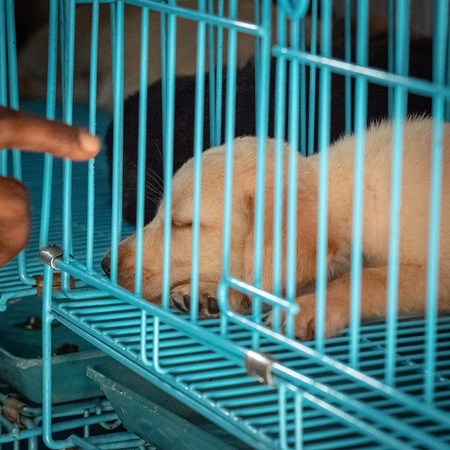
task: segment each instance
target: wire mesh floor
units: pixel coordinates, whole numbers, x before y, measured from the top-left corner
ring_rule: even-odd
[[[218,424],[232,429],[240,436],[246,436],[246,441],[261,448],[279,448],[278,434],[280,425],[280,399],[277,390],[261,384],[247,375],[244,368],[233,364],[209,348],[169,326],[161,324],[159,331],[159,359],[160,373],[153,367],[147,368],[140,358],[141,310],[116,299],[105,298],[94,301],[89,299],[58,303],[55,307],[55,312],[61,321],[102,348],[151,381],[161,383],[173,394],[205,413]],[[406,424],[430,435],[430,448],[434,447],[431,436],[442,440],[441,446],[450,444],[450,427],[431,419],[425,411],[415,411],[376,390],[361,385],[318,364],[286,346],[262,339],[261,352],[271,354],[278,361],[306,377],[327,385]],[[303,443],[306,448],[379,448],[379,444],[348,426],[343,426],[339,417],[324,412],[319,403],[305,402],[302,421]],[[401,391],[420,398],[423,391],[423,373],[422,358],[424,346],[425,328],[422,319],[400,322],[396,374],[396,385]],[[385,363],[385,324],[379,324],[364,327],[361,339],[361,369],[366,375],[383,380]],[[439,356],[436,380],[436,406],[450,412],[450,362],[448,356],[449,349],[450,318],[440,318],[439,323]],[[342,335],[327,342],[326,354],[341,362],[348,363],[348,336]],[[294,398],[287,396],[286,423],[289,448],[295,448],[297,423]],[[251,346],[251,333],[236,326],[231,328],[228,337],[232,343],[246,348]],[[219,320],[206,320],[199,323],[206,333],[220,334]],[[146,348],[151,359],[154,318],[147,318],[148,339]],[[426,448],[409,441],[404,431],[399,429],[396,437],[417,448]],[[347,412],[359,417],[349,404]]]

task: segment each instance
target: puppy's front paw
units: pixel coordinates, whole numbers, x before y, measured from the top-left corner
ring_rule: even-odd
[[[300,305],[300,310],[294,318],[294,329],[295,337],[302,341],[309,341],[315,339],[316,335],[316,298],[314,294],[298,297],[296,302]],[[327,305],[325,325],[324,329],[326,338],[332,337],[339,333],[342,329],[348,325],[348,310],[344,311],[345,308],[337,308],[331,302]],[[281,329],[284,334],[286,328],[286,315],[283,311],[281,314]],[[266,323],[269,327],[273,327],[273,312],[267,314]]]
[[[305,300],[297,301],[300,305],[300,309],[299,313],[295,316],[294,321],[294,330],[296,338],[302,341],[309,341],[315,339],[316,313],[316,300],[314,295],[313,301],[309,300]]]
[[[295,337],[302,341],[306,341],[313,340],[315,336],[315,314],[311,314],[311,312],[307,312],[300,320],[299,316],[301,313],[295,316],[294,321],[295,325],[294,326]],[[283,310],[280,314],[280,330],[283,335],[286,331],[286,314]],[[274,316],[273,312],[268,313],[265,320],[266,325],[270,328],[274,328]]]
[[[208,283],[199,283],[199,292],[198,311],[200,317],[218,317],[220,313],[216,296],[217,286],[216,284]],[[191,310],[191,285],[189,284],[177,286],[171,290],[170,298],[177,309],[184,313],[189,313]]]

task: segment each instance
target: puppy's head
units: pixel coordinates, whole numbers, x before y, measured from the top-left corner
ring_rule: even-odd
[[[218,284],[222,276],[222,263],[224,228],[224,193],[226,149],[222,146],[205,151],[202,156],[202,168],[200,201],[199,283]],[[230,275],[241,278],[246,270],[244,253],[253,225],[253,207],[256,173],[257,138],[247,137],[234,140],[233,172],[231,216],[226,222],[231,226],[230,256],[229,261]],[[194,160],[190,159],[174,176],[172,186],[170,256],[170,290],[190,283],[192,268],[192,250],[194,211]],[[158,305],[162,292],[162,280],[164,261],[164,241],[165,209],[166,196],[159,208],[154,219],[144,228],[143,249],[142,297]],[[136,239],[134,234],[120,243],[118,251],[118,284],[133,292],[135,280]]]

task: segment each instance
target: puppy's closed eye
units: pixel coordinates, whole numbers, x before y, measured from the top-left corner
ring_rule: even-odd
[[[191,228],[192,226],[192,221],[186,221],[182,220],[172,219],[172,227],[175,228]]]

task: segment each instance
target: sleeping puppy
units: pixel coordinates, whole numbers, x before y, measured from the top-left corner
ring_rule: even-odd
[[[147,97],[146,152],[146,193],[144,222],[148,223],[154,217],[163,194],[163,152],[163,120],[161,112],[163,101],[162,83],[159,81],[149,86]],[[193,155],[194,141],[194,122],[196,103],[196,76],[178,76],[175,81],[173,168],[174,173]],[[137,157],[139,122],[139,92],[125,100],[124,107],[123,138],[123,219],[130,223],[136,223],[137,171]],[[256,134],[256,121],[255,100],[257,96],[255,81],[255,67],[253,61],[237,71],[236,92],[236,103],[234,112],[236,137]],[[346,128],[345,117],[346,81],[343,75],[333,73],[331,77],[331,97],[330,101],[331,113],[330,143],[334,142],[344,134]],[[433,48],[431,39],[425,38],[411,39],[409,76],[430,80],[432,76]],[[386,117],[388,113],[388,89],[384,86],[368,82],[368,103],[367,120],[368,124]],[[375,34],[370,38],[368,59],[371,67],[388,70],[388,50],[389,46],[386,34]],[[203,150],[210,148],[210,73],[205,73],[204,122],[202,140]],[[276,69],[276,58],[271,60],[270,75],[268,136],[274,138]],[[408,96],[408,112],[412,114],[431,113],[431,98],[411,93]],[[110,166],[112,162],[113,134],[113,123],[110,124],[105,140]],[[305,75],[306,93],[300,93],[305,99],[306,117],[309,109],[310,70],[306,68]],[[345,56],[345,46],[342,41],[333,44],[333,54],[335,58],[344,60]],[[313,152],[317,150],[318,134],[318,114],[315,114],[315,133],[312,145]],[[226,89],[222,93],[222,124],[225,124]],[[317,106],[320,90],[318,85],[314,101]],[[352,77],[352,99],[354,99],[355,83]],[[219,144],[224,142],[224,131],[222,126],[222,133]],[[223,74],[225,87],[226,74],[226,69]],[[285,85],[289,87],[289,79]]]
[[[426,293],[432,127],[432,120],[424,117],[406,120],[404,128],[402,203],[400,217],[400,229],[398,314],[424,313]],[[366,320],[385,316],[389,235],[391,164],[393,127],[390,122],[381,122],[369,128],[365,138],[364,203],[362,244],[364,265],[362,272],[361,319]],[[349,324],[350,306],[350,263],[352,224],[354,158],[354,136],[346,136],[332,145],[329,154],[327,292],[325,333],[327,337],[333,336]],[[222,256],[225,150],[223,145],[206,151],[202,158],[199,283],[199,314],[209,318],[218,314],[217,288],[222,276]],[[315,336],[316,293],[301,295],[302,289],[314,283],[316,276],[319,162],[320,154],[306,158],[298,154],[296,273],[299,312],[295,317],[295,336],[302,340],[310,340]],[[230,256],[229,265],[231,276],[253,284],[254,220],[257,140],[253,136],[234,140],[233,189]],[[192,158],[173,177],[172,204],[170,297],[179,309],[186,312],[190,308],[194,164]],[[162,291],[164,202],[159,208],[155,217],[144,229],[143,268],[143,298],[158,305]],[[443,173],[439,273],[439,311],[450,309],[450,124],[444,126]],[[273,279],[274,140],[267,139],[262,289],[271,292]],[[119,244],[118,283],[130,291],[134,289],[135,265],[135,235]],[[284,143],[283,154],[283,255],[281,259],[284,291],[285,284],[288,145]],[[231,309],[242,314],[250,314],[252,301],[249,297],[231,289],[227,300]],[[110,262],[105,257],[104,267]],[[273,321],[269,313],[268,324]]]

